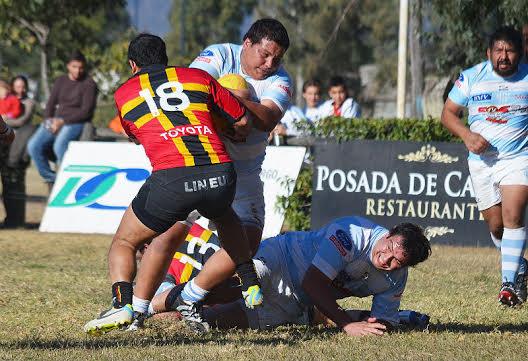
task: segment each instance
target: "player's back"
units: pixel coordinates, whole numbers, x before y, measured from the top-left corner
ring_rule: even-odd
[[[243,115],[244,109],[228,91],[223,88],[208,74],[202,70],[155,65],[145,67],[121,86],[116,92],[114,96],[123,127],[128,135],[135,137],[142,144],[154,170],[178,167],[216,164],[230,161],[224,145],[214,127],[210,113],[213,107],[217,107],[236,120]]]

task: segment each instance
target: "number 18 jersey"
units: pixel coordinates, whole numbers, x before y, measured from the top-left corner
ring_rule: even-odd
[[[215,109],[233,122],[244,116],[245,109],[231,93],[219,85],[217,81],[206,72],[198,69],[181,68],[159,65],[145,66],[115,92],[114,97],[123,128],[128,135],[137,139],[143,146],[154,171],[163,169],[223,163],[231,161],[227,153],[224,145],[214,127],[210,112]]]

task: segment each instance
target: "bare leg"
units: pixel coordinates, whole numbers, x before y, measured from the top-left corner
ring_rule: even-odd
[[[141,299],[149,300],[153,297],[156,290],[164,279],[167,270],[172,260],[173,256],[176,251],[184,241],[189,229],[187,225],[178,222],[168,230],[154,239],[148,248],[142,260],[141,266],[138,273],[136,285],[134,289],[134,294]]]
[[[123,216],[117,231],[114,237],[109,251],[108,258],[109,272],[112,283],[119,282],[132,282],[134,278],[136,270],[136,250],[148,240],[156,236],[156,232],[143,225],[133,212],[129,205]]]
[[[502,217],[502,204],[497,204],[481,212],[489,228],[490,233],[492,233],[496,239],[502,239],[503,229],[504,229]]]
[[[518,185],[507,185],[505,186],[500,186],[502,199],[502,218],[505,228],[519,228],[524,226],[524,218],[526,207],[528,203],[528,186]]]

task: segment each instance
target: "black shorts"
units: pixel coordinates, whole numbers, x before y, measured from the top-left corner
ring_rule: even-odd
[[[185,220],[190,212],[196,209],[205,217],[213,220],[224,214],[229,208],[234,198],[236,187],[236,173],[231,162],[221,164],[174,168],[153,172],[143,185],[132,202],[132,209],[134,213],[143,224],[156,232],[163,233],[178,221]]]

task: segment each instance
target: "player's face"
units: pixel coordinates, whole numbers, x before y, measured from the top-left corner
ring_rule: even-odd
[[[343,104],[347,97],[347,94],[344,86],[339,85],[341,86],[334,86],[329,89],[329,95],[330,97],[333,101],[335,106],[339,107]]]
[[[17,96],[21,97],[25,94],[27,90],[24,81],[20,79],[16,79],[13,83],[13,91]]]
[[[259,80],[265,79],[278,70],[285,50],[275,42],[264,38],[259,43],[253,43],[248,39],[246,39],[243,44],[243,50],[241,56],[242,67],[245,73],[254,79]]]
[[[75,60],[71,60],[73,61],[68,62],[67,66],[68,74],[71,80],[78,80],[83,76],[84,72],[84,63],[80,61]]]
[[[488,57],[491,62],[493,66],[493,70],[499,75],[503,77],[507,77],[513,75],[517,70],[518,65],[520,60],[520,54],[511,43],[502,40],[498,40],[493,45],[492,49],[488,49]]]
[[[408,256],[402,246],[402,235],[394,235],[392,236],[385,236],[377,242],[372,251],[372,264],[378,269],[388,271],[392,271],[405,266],[408,260]]]
[[[320,90],[320,88],[316,86],[309,86],[303,94],[303,98],[305,99],[307,107],[309,108],[313,108],[317,107],[321,97]]]

